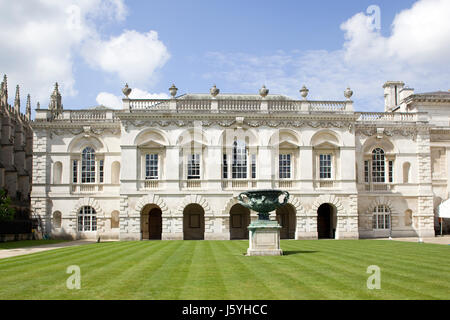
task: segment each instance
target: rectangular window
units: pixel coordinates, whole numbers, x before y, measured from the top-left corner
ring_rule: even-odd
[[[200,179],[200,155],[198,154],[189,154],[187,160],[187,179]]]
[[[223,154],[222,172],[222,178],[224,179],[228,179],[228,167],[227,158],[227,154]]]
[[[251,156],[251,177],[252,179],[256,179],[256,156],[257,155],[253,154]]]
[[[320,179],[331,179],[331,169],[332,165],[331,160],[332,159],[331,154],[322,154],[319,156],[320,168]]]
[[[280,154],[279,157],[279,179],[290,179],[291,177],[291,155],[289,154]]]
[[[146,154],[145,163],[145,173],[146,171],[145,179],[158,179],[158,154]]]
[[[99,182],[102,183],[103,183],[104,173],[104,160],[100,160],[99,163]]]
[[[77,160],[73,160],[73,183],[77,183],[78,179],[77,181],[78,169],[78,162]]]
[[[237,144],[233,150],[232,165],[232,178],[235,179],[247,179],[247,150],[245,146],[245,144]]]
[[[364,162],[364,181],[365,183],[369,183],[369,161],[367,160],[365,161]]]
[[[389,183],[392,183],[393,181],[393,161],[389,161],[388,166],[389,164]]]

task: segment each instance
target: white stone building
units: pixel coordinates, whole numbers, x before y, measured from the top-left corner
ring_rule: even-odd
[[[237,203],[236,196],[245,190],[275,188],[290,191],[289,204],[273,213],[271,218],[280,220],[282,238],[301,239],[333,238],[337,239],[410,236],[434,236],[437,222],[435,209],[444,200],[448,199],[450,166],[450,92],[415,94],[401,82],[386,82],[384,86],[385,112],[354,112],[351,89],[344,90],[345,101],[315,101],[307,99],[308,91],[304,86],[300,91],[303,98],[296,100],[280,95],[269,95],[265,86],[255,95],[220,94],[215,86],[206,94],[187,94],[176,97],[177,91],[175,85],[169,89],[173,98],[158,100],[128,99],[129,87],[124,87],[123,110],[113,110],[103,107],[80,110],[63,110],[60,95],[56,86],[48,109],[37,110],[34,123],[32,210],[44,219],[47,231],[55,237],[118,239],[124,240],[157,239],[248,239],[247,224],[257,216]]]

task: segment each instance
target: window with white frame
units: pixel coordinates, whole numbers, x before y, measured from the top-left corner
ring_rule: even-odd
[[[81,183],[95,183],[95,153],[94,149],[90,147],[85,147],[82,152],[81,167]]]
[[[232,178],[235,179],[246,179],[247,177],[247,150],[245,142],[239,140],[234,142],[233,146],[232,155]]]
[[[200,154],[189,154],[187,158],[187,179],[200,179]]]
[[[279,179],[291,179],[291,154],[279,154]]]
[[[145,157],[145,179],[158,179],[158,155],[157,153],[153,153],[151,154],[146,154]]]
[[[387,157],[385,151],[381,148],[375,148],[370,155],[370,160],[364,160],[364,183],[370,183],[393,183],[394,173],[394,160]]]
[[[251,157],[251,179],[256,179],[256,154],[252,154]]]
[[[374,208],[373,215],[373,229],[379,230],[383,230],[390,229],[390,211],[388,207],[384,205],[379,205]]]
[[[385,176],[385,155],[384,150],[380,148],[377,148],[372,151],[372,182],[379,183],[383,183],[386,181]]]
[[[96,213],[95,209],[89,206],[84,206],[79,210],[78,215],[78,231],[96,231],[97,229],[97,224]]]
[[[77,183],[78,181],[78,160],[73,160],[72,167],[72,175],[73,173],[72,181],[73,183]]]
[[[104,179],[104,160],[99,160],[99,183],[103,183]]]
[[[330,154],[320,154],[319,157],[319,178],[322,179],[331,179],[332,177],[332,155]]]
[[[224,179],[228,179],[228,167],[227,154],[225,153],[223,154],[222,171],[222,178]]]

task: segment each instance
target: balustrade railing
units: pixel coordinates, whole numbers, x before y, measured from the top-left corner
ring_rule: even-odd
[[[252,112],[260,111],[261,107],[261,100],[218,100],[218,108],[219,112],[237,111]]]
[[[345,111],[346,109],[346,102],[344,101],[309,101],[310,107],[309,105],[309,110],[312,111],[330,111],[334,112],[339,111]]]
[[[389,112],[358,112],[359,117],[358,117],[357,121],[364,122],[414,122],[418,120],[418,113],[411,113]]]

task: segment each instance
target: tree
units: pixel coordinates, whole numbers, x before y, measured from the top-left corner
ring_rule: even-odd
[[[11,206],[11,200],[9,196],[7,196],[6,190],[0,189],[0,221],[10,221],[14,219],[15,210]]]

